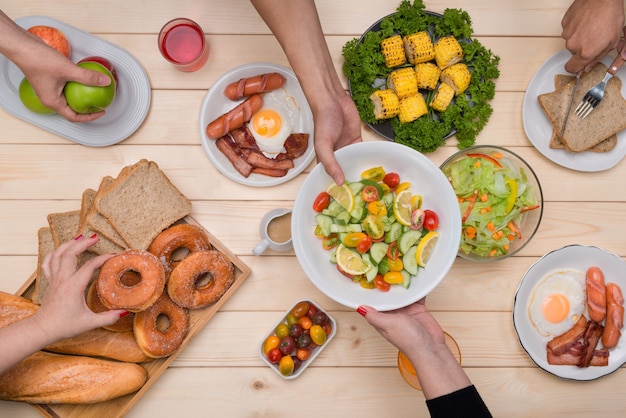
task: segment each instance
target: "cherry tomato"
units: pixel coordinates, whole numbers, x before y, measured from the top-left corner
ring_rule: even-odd
[[[318,308],[312,303],[310,303],[309,310],[307,314],[308,317],[313,318],[314,315],[318,312]]]
[[[404,279],[404,278],[400,272],[398,272],[390,271],[383,276],[385,282],[389,283],[390,284],[398,284],[403,283]]]
[[[329,250],[337,246],[339,242],[338,234],[334,233],[331,233],[328,237],[324,237],[322,240],[322,246],[324,250]]]
[[[379,239],[384,236],[385,231],[384,229],[384,225],[381,219],[377,216],[371,214],[366,216],[362,222],[362,226],[365,231],[365,233],[369,236],[374,240]]]
[[[274,335],[269,335],[266,339],[263,345],[263,353],[267,355],[271,349],[278,347],[280,340],[280,338]]]
[[[344,236],[342,241],[343,243],[346,247],[355,248],[360,241],[365,237],[368,236],[364,233],[360,232],[352,232],[354,233],[349,233]]]
[[[370,236],[366,235],[357,243],[356,248],[356,249],[359,254],[363,254],[365,253],[371,248],[372,244],[372,239]]]
[[[277,326],[275,330],[275,333],[277,337],[281,338],[285,336],[289,335],[289,327],[286,323],[282,323]]]
[[[285,355],[280,359],[278,368],[280,373],[285,376],[289,376],[290,375],[294,372],[295,366],[293,358],[289,355]]]
[[[377,274],[373,281],[375,286],[375,287],[381,291],[386,292],[390,290],[390,284],[385,281],[382,275],[378,274]]]
[[[296,339],[302,335],[303,334],[303,330],[302,326],[298,323],[294,323],[294,324],[289,325],[289,335],[294,338]]]
[[[373,202],[379,200],[380,198],[377,187],[372,186],[368,185],[363,188],[362,193],[362,197],[365,202]]]
[[[314,325],[325,325],[328,321],[328,317],[326,313],[322,311],[319,311],[311,318]]]
[[[317,237],[321,239],[325,237],[320,226],[318,225],[317,225],[314,231],[314,235]]]
[[[295,324],[298,322],[298,318],[296,318],[291,312],[286,316],[287,324],[290,325]]]
[[[300,317],[298,323],[301,325],[304,330],[306,330],[310,329],[313,324],[310,318],[306,316]]]
[[[318,195],[314,201],[313,205],[313,209],[317,212],[321,212],[328,207],[329,204],[331,200],[331,197],[327,192],[323,191],[322,192],[318,194]]]
[[[323,329],[327,336],[327,337],[331,335],[332,331],[332,327],[330,321],[329,321],[321,327],[323,328]]]
[[[356,279],[355,278],[355,276],[342,270],[337,264],[336,266],[337,270],[344,276],[352,280]]]
[[[305,301],[304,301],[297,303],[291,311],[292,314],[298,319],[304,316],[308,313],[309,307],[309,303]]]
[[[372,180],[376,182],[378,182],[382,181],[385,175],[385,172],[383,168],[379,166],[380,167],[375,167],[362,172],[361,177],[363,179]]]
[[[365,289],[374,289],[374,285],[373,283],[368,281],[366,278],[362,277],[359,281],[360,286]]]
[[[317,344],[318,345],[323,345],[326,341],[326,334],[323,329],[320,325],[313,325],[310,330],[311,340],[312,338],[313,343]]]
[[[294,338],[290,336],[285,336],[287,337],[280,338],[280,342],[279,343],[278,348],[282,354],[286,355],[291,353],[296,347],[296,342]]]
[[[403,264],[402,259],[399,257],[394,260],[390,259],[389,259],[388,263],[390,271],[399,272],[403,269]]]
[[[306,349],[310,348],[312,344],[312,340],[309,334],[301,334],[296,341],[296,345],[297,349]]]
[[[373,215],[376,216],[384,216],[387,214],[387,210],[385,204],[381,201],[380,202],[379,200],[368,203],[367,208],[368,212]]]
[[[270,362],[275,364],[279,362],[282,357],[282,354],[280,350],[276,347],[274,348],[273,348],[267,353],[267,357]]]
[[[438,216],[434,211],[430,210],[426,209],[428,210],[424,210],[424,220],[423,227],[427,230],[435,230],[438,228],[439,224],[439,220]]]
[[[383,179],[383,183],[387,185],[391,190],[395,190],[399,184],[400,182],[400,177],[397,173],[391,172],[385,175]]]
[[[310,349],[300,348],[296,350],[296,357],[301,360],[303,361],[307,360],[310,356],[311,355],[311,351]]]
[[[393,242],[389,244],[387,251],[387,256],[389,260],[394,261],[399,258],[400,254],[396,241]]]

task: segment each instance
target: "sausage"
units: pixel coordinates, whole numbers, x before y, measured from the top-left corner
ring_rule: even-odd
[[[263,104],[263,100],[261,94],[256,94],[251,96],[231,110],[220,116],[208,124],[206,128],[207,137],[214,139],[220,138],[233,130],[241,127],[250,120],[253,115],[260,110]]]
[[[621,336],[621,330],[623,326],[624,309],[623,304],[624,301],[620,287],[614,283],[609,283],[606,285],[607,309],[605,328],[602,337],[602,343],[605,348],[612,348],[617,345]]]
[[[262,93],[277,89],[283,86],[286,80],[284,76],[278,73],[268,73],[241,79],[226,86],[224,93],[225,96],[232,100],[239,100],[256,93]]]
[[[587,304],[590,320],[600,323],[604,320],[606,313],[606,290],[605,286],[604,275],[601,269],[597,267],[590,267],[586,273]]]

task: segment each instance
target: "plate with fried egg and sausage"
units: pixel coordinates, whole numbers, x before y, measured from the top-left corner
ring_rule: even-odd
[[[546,253],[526,271],[516,292],[513,313],[513,322],[520,344],[537,366],[551,374],[562,378],[583,381],[593,380],[614,372],[626,362],[626,344],[623,334],[617,341],[617,345],[610,348],[603,347],[601,339],[593,348],[592,363],[586,367],[580,367],[571,361],[575,346],[555,362],[555,356],[549,362],[548,343],[558,339],[576,326],[582,316],[591,324],[587,299],[586,275],[589,268],[596,267],[603,271],[605,284],[613,283],[626,291],[626,262],[616,255],[599,247],[574,244]],[[605,326],[607,319],[598,323]]]
[[[309,166],[315,156],[313,141],[313,120],[312,113],[301,87],[293,71],[281,65],[270,63],[249,63],[234,68],[222,75],[209,89],[202,103],[199,121],[199,129],[204,151],[215,167],[224,175],[234,181],[248,186],[265,187],[277,185],[291,180]],[[291,167],[286,169],[286,174],[278,176],[264,174],[262,170],[254,170],[250,173],[243,173],[241,166],[246,164],[240,160],[242,155],[239,149],[224,149],[218,138],[208,137],[207,128],[214,121],[245,102],[250,96],[234,100],[225,95],[227,87],[238,81],[269,73],[277,73],[284,77],[284,83],[278,88],[259,93],[262,97],[262,106],[245,122],[243,128],[249,133],[248,140],[257,150],[252,156],[269,164],[269,168],[283,166],[285,150],[294,135],[308,136],[308,141],[300,145],[302,149],[298,156],[292,159],[293,163]],[[268,168],[265,173],[272,172]],[[239,160],[240,166],[234,160]]]

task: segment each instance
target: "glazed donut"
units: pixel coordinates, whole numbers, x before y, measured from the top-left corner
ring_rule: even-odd
[[[163,264],[165,269],[166,279],[170,276],[171,272],[178,261],[171,258],[178,249],[186,249],[191,253],[209,250],[211,249],[211,245],[207,236],[202,229],[191,224],[178,224],[166,229],[155,238],[148,249],[149,252],[157,256]]]
[[[221,298],[231,285],[234,279],[234,265],[220,251],[212,250],[193,253],[179,263],[173,270],[167,285],[167,291],[172,300],[180,306],[191,309],[203,308],[212,304]]]
[[[137,343],[142,351],[148,356],[152,358],[160,358],[168,356],[178,349],[187,335],[189,328],[189,317],[188,310],[179,306],[170,299],[167,292],[163,292],[154,304],[145,310],[135,314],[133,329]]]
[[[163,292],[165,285],[165,275],[163,265],[155,255],[143,250],[126,250],[107,260],[101,267],[96,283],[98,296],[104,305],[110,309],[124,309],[134,312],[140,312],[154,303]],[[139,276],[138,283],[123,281],[131,276],[128,272],[136,272]]]
[[[87,293],[86,302],[91,311],[98,313],[109,310],[102,302],[97,294],[96,281],[94,281],[90,286]],[[102,327],[108,330],[115,332],[123,332],[132,331],[133,325],[134,313],[131,312],[130,314],[120,319],[112,325],[104,326]],[[127,274],[133,273],[138,279],[138,275],[133,272],[128,272]]]

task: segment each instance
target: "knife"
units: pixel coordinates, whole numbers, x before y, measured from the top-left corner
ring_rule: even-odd
[[[582,72],[578,72],[576,76],[576,79],[569,105],[567,109],[567,111],[560,135],[561,139],[562,138],[567,124],[574,99],[579,82],[580,78],[580,73]]]

